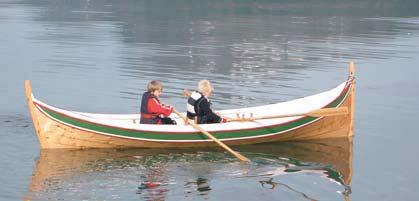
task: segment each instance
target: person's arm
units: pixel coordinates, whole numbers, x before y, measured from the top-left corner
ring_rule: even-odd
[[[201,111],[203,115],[207,116],[211,119],[214,119],[215,122],[225,122],[219,115],[213,112],[210,106],[210,103],[205,97],[198,105],[200,113]]]
[[[152,98],[148,101],[147,107],[149,108],[147,108],[150,113],[162,114],[165,117],[169,116],[172,112],[173,111],[173,107],[169,106],[165,106],[159,103],[156,99]]]

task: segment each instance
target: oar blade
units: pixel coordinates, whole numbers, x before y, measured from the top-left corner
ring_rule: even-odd
[[[347,115],[349,112],[347,107],[341,107],[337,108],[327,108],[315,110],[308,113],[307,114],[308,116],[317,117],[333,116],[342,115]]]

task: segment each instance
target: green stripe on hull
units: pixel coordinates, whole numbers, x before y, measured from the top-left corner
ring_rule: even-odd
[[[171,134],[163,133],[159,133],[143,131],[127,130],[105,126],[77,120],[67,117],[61,114],[55,112],[51,110],[44,109],[45,112],[53,118],[71,125],[77,127],[92,130],[98,132],[107,133],[127,137],[140,138],[154,140],[202,140],[209,139],[206,136],[200,133],[193,134],[187,133],[184,134],[180,133]],[[264,128],[249,130],[241,130],[233,132],[223,132],[211,133],[219,139],[224,139],[245,137],[249,137],[268,134],[275,133],[290,129],[301,125],[317,119],[312,117],[307,117],[295,122],[290,123],[274,127]]]
[[[203,140],[208,139],[206,136],[198,132],[194,134],[188,133],[177,133],[173,134],[150,132],[144,131],[128,130],[106,126],[87,122],[80,120],[71,118],[44,107],[43,106],[42,110],[55,119],[68,124],[72,125],[72,126],[90,130],[97,132],[106,133],[123,137],[142,138],[142,139],[155,140]],[[269,127],[264,127],[255,129],[247,130],[241,130],[224,132],[220,132],[212,133],[216,138],[221,139],[239,138],[246,137],[254,137],[262,135],[271,134],[280,132],[300,126],[311,122],[316,120],[318,118],[312,117],[306,117],[296,121],[280,125]],[[344,99],[349,90],[337,99],[328,105],[327,107],[335,107],[345,100]]]

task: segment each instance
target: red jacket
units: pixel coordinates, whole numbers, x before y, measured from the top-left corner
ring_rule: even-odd
[[[161,104],[157,97],[156,97],[152,94],[146,91],[143,95],[141,105],[141,116],[140,123],[149,124],[162,124],[161,120],[160,115],[163,115],[165,117],[169,116],[172,113],[173,109],[172,107]]]
[[[172,113],[173,109],[172,107],[162,104],[157,100],[159,99],[153,98],[149,98],[149,99],[147,103],[147,109],[149,113],[157,114],[158,115],[162,114],[165,117],[169,116]]]

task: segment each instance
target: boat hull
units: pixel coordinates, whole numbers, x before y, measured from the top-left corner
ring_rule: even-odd
[[[26,95],[29,108],[40,145],[42,149],[70,148],[74,149],[95,148],[160,148],[169,147],[173,148],[178,147],[203,147],[218,146],[216,143],[203,137],[199,132],[191,133],[183,133],[183,135],[190,135],[201,136],[203,140],[148,140],[148,139],[105,134],[87,129],[85,129],[62,122],[52,117],[51,114],[43,110],[42,106],[33,101],[33,97],[29,81],[26,81]],[[349,114],[345,115],[331,116],[310,119],[307,123],[297,126],[294,128],[282,131],[275,130],[275,128],[262,128],[266,131],[271,129],[273,132],[265,135],[259,135],[233,138],[223,137],[229,135],[228,131],[220,134],[216,132],[214,135],[228,145],[241,145],[280,141],[294,141],[349,137],[353,135],[354,93],[355,84],[352,76],[348,79],[345,92],[342,97],[338,105],[332,107],[348,107]],[[257,132],[255,131],[248,131],[244,130],[243,132]],[[171,136],[178,135],[172,133]],[[241,133],[236,130],[235,133]],[[311,117],[303,117],[307,119]]]

